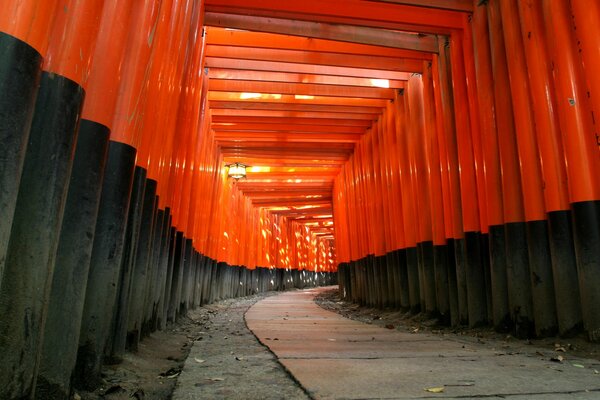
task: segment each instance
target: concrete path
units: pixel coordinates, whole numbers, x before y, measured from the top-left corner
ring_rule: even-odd
[[[597,360],[569,358],[561,363],[540,357],[537,348],[530,346],[527,353],[508,354],[495,350],[492,343],[481,344],[461,342],[459,338],[451,339],[424,333],[413,334],[374,326],[351,320],[321,308],[312,299],[324,288],[285,293],[264,299],[250,308],[245,317],[248,326],[262,343],[270,348],[284,366],[314,399],[391,399],[446,398],[573,399],[600,399],[600,364]],[[443,392],[437,393],[426,391],[439,389]]]

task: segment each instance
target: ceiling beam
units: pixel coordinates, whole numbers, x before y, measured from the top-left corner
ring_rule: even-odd
[[[320,125],[298,124],[293,124],[287,121],[282,121],[282,123],[276,124],[254,123],[228,123],[222,124],[214,122],[211,126],[216,133],[225,133],[229,132],[234,133],[242,132],[255,133],[263,132],[300,133],[342,133],[361,134],[365,132],[365,128],[361,126],[356,127],[352,126],[332,126]]]
[[[208,101],[230,101],[243,103],[248,102],[297,104],[353,106],[360,107],[377,107],[382,109],[387,106],[388,100],[382,99],[373,99],[344,97],[322,96],[314,96],[311,98],[297,98],[292,95],[286,95],[276,96],[272,94],[263,96],[259,99],[250,97],[244,92],[218,92],[208,91]]]
[[[399,71],[391,71],[377,68],[372,69],[361,67],[357,68],[304,64],[298,63],[273,61],[242,60],[238,59],[235,56],[230,58],[224,58],[206,57],[204,65],[208,68],[223,68],[241,70],[263,71],[274,72],[288,72],[321,75],[344,76],[373,79],[406,80],[410,73]]]
[[[317,143],[320,145],[326,143],[356,143],[361,140],[362,134],[322,133],[289,133],[267,132],[215,132],[214,137],[218,144],[225,146],[241,143],[242,147],[251,147],[252,145],[267,142],[276,142],[272,145],[280,146],[285,143]]]
[[[405,87],[405,83],[412,74],[406,73],[406,80],[395,80],[364,78],[341,76],[308,74],[279,72],[243,70],[216,68],[210,68],[208,74],[209,79],[239,80],[244,81],[255,81],[276,82],[297,83],[327,85],[333,85],[384,88],[400,89]]]
[[[342,6],[338,0],[314,0],[292,1],[270,0],[205,0],[205,12],[216,12],[311,21],[338,23],[376,27],[386,27],[393,26],[400,30],[406,30],[415,32],[436,32],[441,29],[446,30],[458,29],[462,28],[462,13],[445,10],[427,8],[410,5],[370,2],[359,0],[345,0]]]
[[[210,106],[213,113],[221,111],[236,112],[244,112],[244,115],[252,115],[253,111],[257,110],[284,113],[284,115],[299,116],[303,113],[320,114],[327,115],[329,119],[334,114],[344,115],[342,118],[374,120],[381,112],[383,108],[377,107],[349,106],[314,104],[267,103],[255,102],[245,102],[222,100],[212,99]]]
[[[421,73],[423,69],[423,60],[416,58],[398,58],[381,56],[348,54],[341,55],[333,52],[314,52],[299,50],[286,50],[253,48],[234,46],[206,45],[205,50],[206,57],[245,60],[294,63],[326,66],[374,69],[402,72],[406,72]]]
[[[340,86],[323,85],[303,83],[294,83],[272,82],[211,79],[208,87],[210,92],[231,92],[254,93],[263,93],[314,96],[323,96],[357,98],[393,99],[395,95],[395,89],[378,88],[372,87]]]
[[[228,44],[242,46],[281,48],[300,48],[313,51],[331,51],[326,49],[334,47],[336,52],[343,53],[386,55],[401,57],[423,57],[430,58],[432,53],[437,53],[439,49],[437,36],[355,26],[253,16],[214,13],[206,12],[204,21],[207,26],[207,44]],[[223,30],[219,28],[231,28],[245,30],[241,31]],[[417,52],[424,52],[420,56]]]
[[[308,125],[318,125],[324,127],[330,126],[339,127],[349,126],[354,127],[361,127],[365,128],[371,126],[371,121],[357,119],[349,120],[338,118],[335,113],[330,113],[328,118],[317,113],[306,113],[302,116],[292,116],[291,112],[288,117],[282,112],[274,112],[277,114],[272,114],[268,111],[254,111],[250,114],[244,115],[236,113],[226,114],[216,113],[219,111],[227,111],[225,110],[215,110],[212,114],[212,120],[213,126],[220,124],[260,124],[267,125],[271,124],[275,125],[279,124]]]
[[[397,4],[402,5],[414,5],[422,7],[436,8],[441,9],[456,11],[467,12],[473,12],[474,6],[473,0],[366,0],[373,2],[380,2]]]

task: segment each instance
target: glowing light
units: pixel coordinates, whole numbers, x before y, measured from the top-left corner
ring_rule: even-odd
[[[370,79],[372,86],[383,88],[389,88],[389,80],[385,79]]]
[[[294,95],[295,99],[302,100],[310,100],[314,99],[314,96],[310,95]]]
[[[245,92],[240,94],[240,99],[244,100],[249,99],[256,99],[261,98],[262,94],[258,93],[247,93]]]
[[[254,167],[249,167],[249,171],[255,173],[260,173],[269,172],[271,171],[271,167],[263,166],[252,166]]]

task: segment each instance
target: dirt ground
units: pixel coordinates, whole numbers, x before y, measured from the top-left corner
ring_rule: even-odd
[[[127,353],[122,364],[105,366],[102,373],[104,384],[94,392],[76,392],[73,399],[88,400],[120,400],[243,399],[308,399],[307,395],[276,360],[275,356],[265,347],[261,345],[247,327],[244,318],[245,311],[259,300],[278,293],[270,292],[242,298],[225,300],[198,308],[163,331],[154,333],[140,342],[138,353]]]
[[[535,347],[535,355],[541,358],[546,358],[559,363],[568,360],[569,356],[581,357],[600,360],[600,344],[589,343],[583,334],[570,338],[562,338],[556,337],[525,340],[518,339],[508,334],[498,333],[490,327],[483,327],[471,329],[463,326],[459,327],[449,327],[439,325],[437,319],[427,319],[421,314],[414,315],[406,312],[388,309],[383,310],[361,306],[340,299],[338,288],[324,292],[314,300],[323,308],[338,313],[348,318],[370,324],[412,333],[425,332],[441,335],[446,338],[467,342],[486,343],[492,345],[499,355],[506,354],[529,353]],[[541,347],[543,351],[538,350]]]

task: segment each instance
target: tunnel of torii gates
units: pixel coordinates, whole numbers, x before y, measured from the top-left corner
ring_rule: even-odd
[[[140,339],[197,306],[221,299],[264,291],[338,283],[343,297],[362,304],[428,313],[449,325],[490,325],[523,338],[585,331],[592,342],[600,340],[600,160],[598,147],[600,96],[600,2],[585,0],[299,0],[2,0],[0,20],[0,398],[65,398],[73,388],[95,388],[102,363],[118,362],[126,349],[135,351]],[[228,178],[228,165],[238,162],[248,166],[246,180]]]

